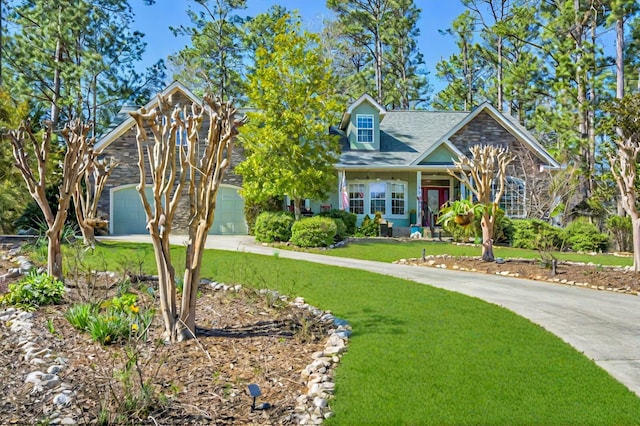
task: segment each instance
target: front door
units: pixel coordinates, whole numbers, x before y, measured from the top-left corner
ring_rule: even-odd
[[[437,221],[439,211],[442,205],[446,203],[449,199],[449,187],[422,187],[422,198],[423,202],[422,209],[423,226],[433,228]]]

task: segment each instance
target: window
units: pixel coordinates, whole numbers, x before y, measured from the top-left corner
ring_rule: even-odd
[[[357,143],[374,143],[373,126],[373,115],[356,115],[357,137]]]
[[[391,183],[391,215],[405,215],[405,184],[401,183]]]
[[[187,147],[188,145],[188,141],[186,129],[184,129],[178,128],[176,132],[176,137],[175,142],[176,140],[176,146]]]
[[[349,204],[349,212],[356,214],[364,214],[364,206],[365,198],[364,200],[365,188],[364,184],[348,184]]]
[[[504,210],[506,216],[514,218],[525,218],[526,216],[525,182],[521,179],[509,176],[507,176],[505,184],[505,191],[499,203],[499,207]],[[492,192],[498,189],[493,183]]]
[[[386,214],[386,183],[382,182],[370,183],[370,214],[374,214],[379,211],[382,215]]]

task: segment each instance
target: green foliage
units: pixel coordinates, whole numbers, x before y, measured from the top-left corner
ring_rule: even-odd
[[[270,197],[262,201],[258,201],[251,199],[245,199],[244,206],[245,219],[247,223],[249,235],[255,235],[255,223],[258,216],[264,212],[278,212],[282,210],[283,201],[281,197]]]
[[[335,243],[336,242],[343,241],[346,237],[347,236],[346,229],[346,225],[345,225],[343,220],[339,218],[332,218],[336,225],[336,234],[334,238]]]
[[[318,216],[328,217],[336,219],[341,219],[346,227],[345,231],[347,235],[355,235],[356,231],[357,215],[343,210],[336,209],[332,209],[328,211],[318,213]]]
[[[72,305],[65,313],[65,317],[75,328],[89,333],[94,341],[107,345],[136,338],[146,338],[146,333],[155,313],[153,309],[145,309],[141,310],[137,303],[137,294],[128,293],[113,298],[98,305],[85,303]]]
[[[257,241],[270,243],[273,242],[286,242],[290,240],[292,231],[291,229],[294,222],[293,216],[288,212],[266,212],[260,214],[256,220],[254,234]]]
[[[21,307],[35,307],[59,303],[62,299],[65,293],[64,283],[46,274],[41,274],[34,270],[32,270],[18,282],[9,285],[8,293],[0,298],[0,302]]]
[[[360,226],[357,230],[355,235],[359,237],[375,237],[379,235],[379,225],[382,219],[381,213],[377,211],[373,219],[370,218],[369,215],[365,215],[362,222]]]
[[[73,327],[81,331],[88,331],[94,318],[98,311],[98,305],[91,303],[78,303],[69,307],[64,316]]]
[[[15,98],[31,102],[34,112],[52,111],[50,118],[56,127],[60,119],[64,121],[73,118],[93,121],[98,133],[106,127],[110,118],[116,114],[122,101],[126,99],[136,102],[136,95],[143,95],[145,100],[155,93],[164,79],[164,67],[161,61],[141,75],[135,68],[146,46],[141,32],[131,30],[134,18],[132,9],[126,0],[35,0],[4,3],[5,8],[3,15],[6,24],[11,27],[11,31],[3,33],[3,55],[2,84]],[[58,46],[61,53],[59,58],[54,54]],[[54,99],[56,112],[51,108]]]
[[[513,221],[513,247],[537,250],[547,250],[561,247],[561,229],[552,226],[548,223],[538,219],[519,219]]]
[[[333,219],[317,216],[309,218],[305,218],[295,222],[292,227],[292,231],[291,242],[296,245],[302,247],[325,247],[333,244],[337,229],[336,223]]]
[[[248,78],[247,93],[249,103],[257,110],[248,114],[249,122],[240,128],[239,140],[245,149],[246,159],[235,170],[243,176],[243,197],[251,203],[259,203],[272,197],[287,195],[291,200],[312,199],[324,199],[335,185],[337,177],[333,166],[339,158],[339,145],[337,136],[328,134],[327,125],[338,120],[343,105],[336,93],[334,79],[329,61],[322,53],[317,35],[301,32],[299,17],[294,22],[282,17],[276,24],[273,49],[257,48],[255,66]]]
[[[563,231],[561,235],[564,245],[574,251],[595,252],[602,252],[607,250],[609,245],[609,239],[607,235],[600,232],[596,226],[585,219],[577,219],[570,223]]]
[[[617,250],[626,251],[632,251],[632,222],[629,216],[622,217],[613,215],[608,218],[606,222],[606,227],[613,240],[615,243]]]
[[[215,93],[224,101],[241,98],[243,85],[242,76],[245,71],[242,48],[244,35],[243,26],[245,19],[238,13],[246,8],[246,0],[219,0],[217,1],[202,1],[196,2],[195,10],[190,7],[186,11],[191,21],[192,27],[181,26],[170,30],[176,35],[190,37],[191,43],[176,54],[169,57],[169,61],[176,70],[173,79],[183,82],[200,94],[207,92]]]
[[[479,204],[475,204],[465,198],[461,200],[449,201],[442,206],[439,212],[437,223],[441,225],[445,231],[452,235],[454,241],[462,242],[467,240],[472,237],[481,236],[480,223],[483,210],[483,206]]]

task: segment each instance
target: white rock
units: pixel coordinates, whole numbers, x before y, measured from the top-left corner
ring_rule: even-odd
[[[56,365],[52,365],[47,369],[47,373],[51,374],[55,374],[59,373],[62,369],[62,366]]]
[[[40,383],[41,379],[41,377],[46,373],[44,373],[40,371],[36,371],[29,373],[25,379],[25,383]]]
[[[323,408],[327,406],[328,404],[328,400],[319,397],[315,397],[313,401],[313,405],[316,407]]]
[[[312,354],[311,358],[315,360],[323,357],[323,351],[317,351]]]
[[[63,418],[60,424],[65,425],[74,425],[78,423],[73,419],[68,417],[64,417],[66,418]]]
[[[62,393],[56,395],[53,399],[53,403],[58,406],[66,406],[70,404],[71,402],[71,398],[69,395]]]
[[[330,356],[340,354],[346,351],[346,347],[342,346],[342,347],[333,346],[333,347],[326,348],[324,351],[324,354]]]

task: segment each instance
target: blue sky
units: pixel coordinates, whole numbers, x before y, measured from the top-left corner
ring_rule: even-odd
[[[155,6],[144,6],[142,0],[131,1],[136,16],[135,29],[144,32],[147,48],[143,60],[142,68],[152,64],[179,50],[188,43],[189,39],[177,39],[169,30],[169,26],[189,25],[189,20],[185,12],[189,6],[197,10],[198,6],[193,0],[157,0]],[[416,0],[415,4],[422,10],[419,26],[421,34],[419,40],[419,48],[424,57],[429,74],[429,81],[436,93],[445,84],[435,78],[435,65],[440,59],[448,57],[456,51],[455,45],[451,37],[439,34],[438,30],[448,29],[451,23],[464,9],[458,0]],[[306,29],[313,31],[321,31],[323,19],[330,16],[325,0],[248,0],[246,14],[251,17],[266,11],[271,5],[279,4],[291,10],[298,9],[302,17]]]

